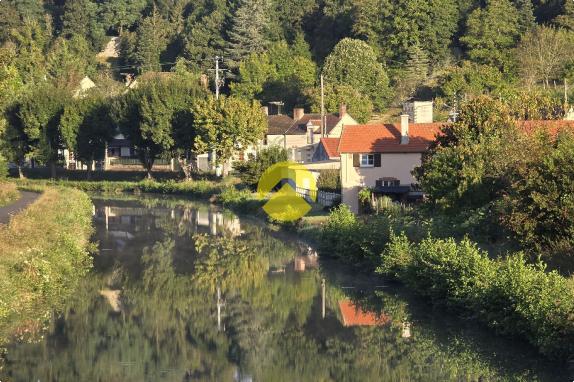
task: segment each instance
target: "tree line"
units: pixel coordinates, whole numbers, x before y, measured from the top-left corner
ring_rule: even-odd
[[[228,69],[224,92],[261,101],[284,101],[287,111],[296,105],[318,110],[318,73],[324,73],[326,82],[327,109],[334,112],[340,100],[348,100],[350,111],[362,121],[369,119],[372,111],[383,111],[391,104],[397,104],[411,97],[440,97],[451,107],[459,100],[487,93],[502,97],[511,97],[517,88],[553,87],[555,81],[574,80],[573,34],[574,22],[574,7],[570,1],[490,0],[303,0],[293,1],[223,0],[6,0],[0,8],[0,104],[47,79],[55,80],[59,87],[73,86],[86,74],[98,77],[100,86],[111,86],[125,74],[152,71],[170,71],[179,63],[195,73],[209,74],[216,56],[223,56],[223,66]],[[95,56],[109,40],[109,36],[120,36],[120,58],[112,67],[96,60]]]
[[[76,159],[88,165],[88,177],[95,161],[104,160],[107,145],[119,132],[131,141],[141,162],[149,175],[157,158],[173,158],[178,160],[187,177],[191,176],[193,160],[200,153],[214,153],[218,164],[224,163],[231,158],[236,151],[259,142],[266,130],[266,120],[259,104],[231,96],[216,99],[200,86],[199,79],[187,73],[176,73],[172,79],[153,79],[134,90],[109,97],[97,92],[76,98],[52,84],[46,83],[10,104],[5,111],[7,123],[2,133],[3,151],[10,161],[21,167],[28,160],[33,160],[50,166],[55,177],[55,166],[61,158],[64,148],[73,153]]]

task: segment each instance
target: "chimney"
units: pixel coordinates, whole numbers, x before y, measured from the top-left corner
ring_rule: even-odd
[[[305,112],[303,108],[294,108],[293,111],[293,118],[296,122],[297,121],[304,117]]]
[[[402,114],[401,117],[401,141],[400,143],[405,145],[409,143],[409,115],[407,114]]]
[[[345,104],[341,104],[339,108],[339,118],[343,118],[347,113],[347,105]]]
[[[263,113],[267,116],[269,115],[269,107],[267,106],[262,106],[261,109]]]

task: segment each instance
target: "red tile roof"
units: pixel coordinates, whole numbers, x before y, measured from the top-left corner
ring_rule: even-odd
[[[338,158],[340,158],[340,154],[338,150],[340,139],[338,138],[321,138],[320,143],[323,147],[329,159]]]
[[[390,317],[383,314],[379,316],[372,312],[365,311],[358,307],[348,300],[339,301],[339,305],[343,321],[343,325],[348,327],[351,326],[371,326],[382,325],[386,324],[390,321]]]
[[[574,121],[562,120],[528,120],[526,121],[517,121],[517,127],[528,133],[530,133],[540,129],[544,129],[549,132],[551,136],[555,136],[561,130],[569,130],[574,131]]]
[[[409,144],[401,144],[401,129],[400,124],[355,125],[351,126],[345,126],[342,133],[338,150],[341,153],[372,153],[376,152],[387,153],[420,153],[425,152],[434,140],[436,135],[440,130],[444,123],[428,123],[424,124],[409,124]]]

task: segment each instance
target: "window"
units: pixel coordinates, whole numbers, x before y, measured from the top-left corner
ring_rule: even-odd
[[[400,186],[400,182],[398,179],[392,178],[383,178],[376,180],[376,187],[398,187]]]
[[[361,154],[360,157],[360,167],[374,167],[374,154]]]

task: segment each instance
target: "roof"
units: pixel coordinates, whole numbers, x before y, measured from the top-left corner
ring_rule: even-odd
[[[436,135],[440,130],[444,123],[427,123],[423,124],[409,124],[409,140],[408,144],[401,144],[401,129],[400,124],[355,125],[345,126],[342,133],[338,149],[339,153],[420,153],[425,152],[434,140]]]
[[[292,124],[283,134],[290,135],[302,135],[307,134],[307,124],[310,122],[316,126],[320,126],[321,114],[305,114],[302,118]],[[330,114],[326,114],[326,127],[327,133],[330,133],[331,131],[341,120],[337,114],[333,113],[328,113]]]
[[[521,121],[517,121],[517,126],[527,133],[531,133],[539,129],[543,129],[549,132],[551,136],[556,136],[560,130],[564,130],[566,129],[574,131],[574,121],[564,120],[525,120]]]
[[[320,138],[320,143],[323,147],[329,159],[338,158],[340,158],[340,154],[338,150],[340,139],[338,138]]]
[[[372,312],[365,311],[348,300],[339,301],[339,305],[343,321],[343,326],[369,326],[384,325],[390,321],[390,317],[384,314],[382,314],[379,316]]]
[[[268,135],[283,135],[287,129],[288,129],[293,125],[294,121],[293,119],[286,115],[270,115],[267,117],[268,123]]]

